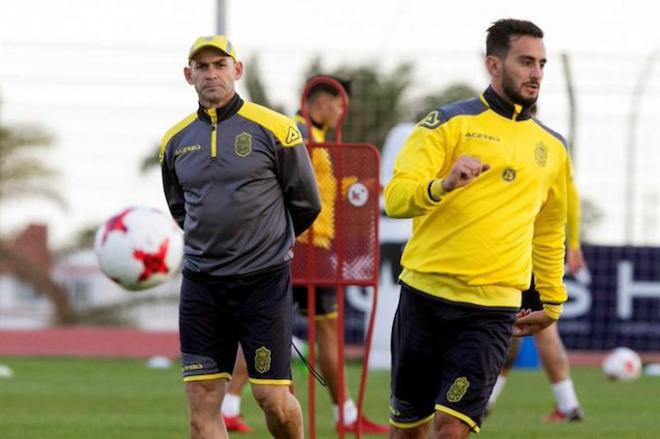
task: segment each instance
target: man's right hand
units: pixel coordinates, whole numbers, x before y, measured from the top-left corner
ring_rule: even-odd
[[[456,189],[464,186],[468,184],[476,178],[482,173],[490,169],[490,165],[481,162],[478,158],[470,156],[460,156],[454,164],[450,172],[442,181],[442,187],[445,192],[450,192]]]

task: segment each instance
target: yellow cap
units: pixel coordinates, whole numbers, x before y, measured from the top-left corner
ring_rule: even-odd
[[[203,36],[196,39],[191,48],[189,53],[188,60],[191,60],[197,52],[206,47],[213,47],[218,49],[230,56],[236,63],[238,61],[235,49],[229,40],[223,35],[214,35],[212,36]]]

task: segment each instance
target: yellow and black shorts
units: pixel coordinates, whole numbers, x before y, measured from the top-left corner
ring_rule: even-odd
[[[390,423],[397,428],[412,428],[431,420],[437,410],[463,420],[473,431],[479,432],[485,407],[499,372],[505,360],[512,335],[512,326],[518,309],[484,307],[444,300],[414,289],[402,283],[400,298],[393,325],[391,345],[392,349],[391,409]]]
[[[226,278],[213,278],[184,270],[179,310],[179,327],[184,381],[197,381],[224,378],[229,380],[234,367],[239,341],[246,359],[250,383],[291,385],[292,300],[290,268],[288,264],[273,270],[245,276]]]

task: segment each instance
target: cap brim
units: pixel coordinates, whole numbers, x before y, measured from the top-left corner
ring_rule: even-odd
[[[193,51],[189,54],[188,60],[192,60],[196,54],[200,52],[203,49],[208,47],[213,48],[217,50],[226,56],[230,57],[231,58],[235,61],[237,61],[235,57],[228,53],[224,50],[217,46],[213,44],[205,44],[198,47]]]

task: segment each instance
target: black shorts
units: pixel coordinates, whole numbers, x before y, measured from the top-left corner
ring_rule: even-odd
[[[179,310],[179,327],[184,382],[224,378],[229,379],[233,370],[239,341],[243,349],[251,383],[291,385],[292,300],[290,266],[271,271],[242,277],[208,279],[184,271]]]
[[[391,424],[399,428],[412,428],[431,420],[436,410],[447,413],[462,420],[475,431],[479,431],[485,407],[497,377],[505,360],[512,335],[512,327],[517,309],[510,308],[491,308],[472,306],[444,300],[413,289],[402,283],[400,298],[393,325],[391,343],[392,363],[391,400]]]
[[[315,287],[315,315],[317,319],[322,319],[337,318],[337,289],[334,287]],[[298,310],[302,315],[306,316],[308,311],[308,305],[307,286],[295,286],[293,289],[293,301],[297,304]]]
[[[529,289],[522,292],[522,298],[521,309],[529,309],[535,311],[543,310],[543,305],[541,301],[539,292],[535,288],[534,278],[532,276],[531,283]]]

